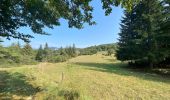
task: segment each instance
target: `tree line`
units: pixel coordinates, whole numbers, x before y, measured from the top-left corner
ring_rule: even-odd
[[[124,16],[121,21],[121,31],[119,34],[120,38],[119,38],[117,54],[116,55],[119,60],[124,61],[129,61],[130,66],[131,65],[144,66],[150,66],[151,69],[157,66],[158,67],[166,67],[170,65],[170,1],[168,0],[141,0],[138,4],[134,6],[130,12],[126,10],[124,12]]]
[[[94,45],[96,46],[91,46],[86,48],[80,49],[80,55],[92,55],[97,53],[98,52],[105,51],[106,53],[106,55],[110,55],[114,53],[115,53],[115,52],[117,48],[117,44],[115,43],[110,43],[112,44],[108,44],[96,45],[98,46]]]
[[[0,45],[0,63],[1,65],[14,64],[35,64],[36,62],[34,58],[35,58],[36,50],[32,49],[31,45],[27,43],[22,47],[21,46],[19,42],[17,43],[12,43],[10,46],[6,47],[2,47],[4,46]]]
[[[39,62],[51,62],[53,63],[66,61],[71,58],[74,57],[76,57],[78,54],[77,48],[76,48],[74,43],[73,46],[70,46],[63,48],[62,47],[58,49],[51,49],[50,46],[49,48],[47,42],[44,47],[44,49],[42,45],[40,45],[39,49],[33,49],[29,43],[27,43],[23,46],[21,46],[19,42],[17,43],[12,43],[10,46],[6,47],[2,47],[4,46],[0,45],[0,63],[1,65],[16,64],[35,64]]]
[[[78,56],[78,51],[74,44],[71,46],[66,47],[64,48],[62,47],[56,50],[52,49],[49,48],[47,43],[46,43],[44,48],[43,49],[41,44],[37,52],[35,59],[40,62],[44,62],[42,61],[49,62],[62,62],[66,61],[71,58],[74,57]]]
[[[63,62],[68,60],[71,58],[82,55],[92,55],[97,53],[98,52],[105,51],[106,53],[106,55],[110,55],[114,53],[117,47],[117,44],[106,44],[95,46],[93,46],[85,48],[76,48],[75,44],[71,45],[73,46],[68,46],[64,48],[63,47],[59,48],[52,48],[48,46],[48,44],[47,42],[44,46],[42,45],[37,49],[33,49],[29,43],[24,44],[26,45],[20,46],[22,45],[18,42],[19,43],[12,43],[10,46],[6,47],[2,47],[4,46],[0,45],[0,63],[1,65],[16,64],[36,64],[39,62],[52,62],[50,63]]]

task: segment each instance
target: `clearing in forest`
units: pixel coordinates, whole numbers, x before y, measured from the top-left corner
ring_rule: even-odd
[[[0,68],[0,99],[27,99],[32,100],[30,99],[41,100],[45,99],[52,100],[83,100],[121,100],[132,99],[143,100],[141,99],[147,100],[151,99],[156,100],[168,100],[170,97],[170,80],[168,77],[144,72],[140,72],[136,70],[131,70],[125,67],[126,65],[114,59],[114,57],[101,55],[102,54],[97,54],[93,55],[81,56],[68,60],[67,62],[51,64],[52,63],[41,63],[37,65],[29,65],[17,67],[4,68]]]

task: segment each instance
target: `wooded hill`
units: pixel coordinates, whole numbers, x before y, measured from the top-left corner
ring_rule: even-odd
[[[104,44],[92,46],[86,48],[80,49],[80,54],[83,55],[90,55],[98,53],[96,52],[104,51],[108,52],[108,55],[110,55],[110,53],[114,53],[115,52],[117,48],[117,44],[115,43],[112,43],[108,44]]]

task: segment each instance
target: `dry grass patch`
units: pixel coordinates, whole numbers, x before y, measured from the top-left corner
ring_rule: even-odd
[[[80,56],[72,59],[67,62],[54,64],[48,63],[42,63],[38,65],[27,66],[11,68],[5,68],[7,69],[1,68],[0,70],[11,74],[14,73],[18,73],[24,75],[25,79],[22,81],[35,89],[39,89],[39,91],[28,93],[28,95],[17,94],[13,92],[0,91],[1,95],[8,94],[12,96],[17,96],[21,98],[27,97],[31,97],[37,100],[49,99],[52,100],[58,99],[59,100],[103,100],[132,99],[147,100],[151,99],[154,100],[168,100],[170,97],[170,78],[154,74],[139,72],[125,68],[125,64],[121,63],[117,61],[112,57],[108,56],[104,56],[100,54],[95,55],[87,56]],[[6,87],[10,87],[16,82],[12,83]],[[5,88],[1,85],[0,86],[1,88]],[[23,88],[22,84],[19,85]],[[2,74],[1,77],[2,79]]]

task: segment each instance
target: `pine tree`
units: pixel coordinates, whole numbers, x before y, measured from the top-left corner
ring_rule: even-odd
[[[150,64],[151,69],[152,68],[154,63],[158,61],[158,46],[156,38],[157,33],[158,35],[158,31],[160,28],[160,24],[162,20],[162,7],[159,0],[142,0],[138,5],[134,6],[134,7],[131,12],[129,12],[125,11],[125,16],[122,21],[121,28],[121,32],[119,33],[120,37],[118,45],[119,45],[119,48],[117,52],[117,58],[120,60],[132,60],[136,61],[138,60],[147,59]]]
[[[43,51],[43,57],[45,61],[49,61],[48,60],[50,56],[50,50],[48,46],[48,43],[46,43]]]
[[[141,42],[140,44],[141,40],[140,42],[141,37],[139,33],[135,31],[137,30],[136,24],[138,24],[137,19],[138,21],[139,15],[137,15],[136,10],[137,9],[133,9],[131,12],[127,11],[124,12],[125,16],[123,18],[121,22],[121,32],[119,33],[120,39],[119,37],[118,49],[116,55],[118,59],[123,61],[126,60],[133,60],[140,59],[142,55],[142,52],[141,52],[143,48],[141,48]]]
[[[49,49],[48,44],[49,43],[46,43],[44,49],[44,50],[48,50]]]
[[[33,51],[33,50],[30,44],[26,43],[26,45],[24,45],[23,49],[22,47],[22,54],[25,55],[32,55]]]
[[[66,50],[61,47],[59,50],[59,54],[65,56],[67,55],[66,51],[64,51]]]
[[[141,23],[139,23],[139,29],[138,29],[142,34],[143,43],[146,48],[145,47],[146,52],[144,56],[142,57],[146,57],[149,63],[150,63],[150,67],[152,68],[154,63],[158,62],[158,58],[159,58],[158,54],[159,50],[158,52],[157,42],[155,36],[159,33],[156,31],[160,29],[160,24],[162,20],[162,8],[161,4],[159,0],[144,0],[142,1],[141,1],[137,7],[138,10],[142,15],[139,20],[141,20]]]
[[[43,59],[43,49],[41,44],[36,55],[36,60],[38,61],[42,61]]]
[[[8,47],[11,49],[11,52],[20,52],[21,50],[21,46],[19,42],[15,43],[12,43],[11,46]]]
[[[72,51],[73,52],[72,57],[76,57],[77,56],[76,52],[76,48],[75,44],[73,44]]]
[[[159,59],[160,61],[164,60],[168,58],[170,58],[170,1],[168,0],[163,0],[162,3],[163,8],[162,15],[163,15],[162,22],[160,24],[160,30],[158,30],[159,34],[156,35],[156,37],[158,48]]]

